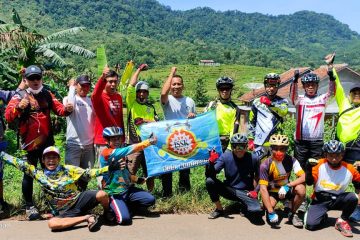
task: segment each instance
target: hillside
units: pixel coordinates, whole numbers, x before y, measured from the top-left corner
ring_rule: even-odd
[[[220,12],[207,8],[198,8],[186,11],[174,11],[154,0],[107,0],[101,1],[79,0],[68,1],[62,0],[44,0],[28,1],[25,8],[22,0],[8,1],[0,0],[0,20],[9,21],[11,8],[15,7],[21,16],[25,24],[43,32],[50,32],[75,26],[85,26],[89,31],[75,40],[83,43],[89,48],[93,50],[100,44],[104,42],[107,47],[110,61],[114,63],[118,61],[123,62],[131,58],[138,62],[146,62],[159,65],[186,63],[196,63],[201,59],[213,59],[219,62],[224,63],[286,68],[295,65],[305,65],[316,66],[320,64],[322,58],[326,53],[336,50],[340,61],[346,62],[354,66],[360,66],[360,60],[356,57],[359,53],[360,35],[350,30],[347,25],[341,23],[329,15],[306,11],[297,12],[291,15],[270,16],[257,13],[250,14],[237,11]],[[82,60],[76,59],[77,63]]]

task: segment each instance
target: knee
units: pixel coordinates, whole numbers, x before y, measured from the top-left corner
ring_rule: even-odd
[[[51,218],[48,222],[48,227],[52,230],[57,230],[61,229],[61,224],[60,226],[59,221],[60,219],[56,217]]]
[[[314,231],[319,229],[319,225],[313,225],[306,223],[305,228],[310,231]]]
[[[295,190],[295,194],[302,198],[304,198],[306,194],[306,189],[305,185],[301,184],[300,184],[296,186],[294,190]]]
[[[96,194],[96,198],[98,202],[108,201],[109,199],[109,198],[106,192],[102,190],[99,190]]]
[[[131,225],[132,223],[132,219],[130,215],[125,215],[127,216],[122,216],[122,217],[121,219],[117,219],[117,223],[120,225]]]
[[[211,186],[215,185],[215,182],[213,178],[209,177],[207,177],[206,180],[206,186]]]

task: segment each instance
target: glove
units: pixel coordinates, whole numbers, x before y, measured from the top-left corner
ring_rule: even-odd
[[[111,173],[112,172],[115,171],[120,170],[120,162],[119,160],[117,161],[113,159],[110,163],[108,169]]]
[[[137,181],[135,182],[138,184],[142,184],[146,182],[146,178],[142,177],[138,177]]]
[[[249,139],[248,142],[248,149],[249,151],[253,151],[255,149],[254,140],[253,139]]]
[[[144,119],[142,118],[136,118],[134,119],[134,123],[137,127],[138,126],[144,123]]]
[[[327,73],[329,77],[330,81],[334,81],[337,79],[335,77],[332,69],[329,69]]]
[[[279,219],[277,214],[274,212],[270,213],[268,213],[268,220],[272,223],[277,223]]]
[[[157,138],[152,132],[151,134],[148,140],[149,140],[151,145],[155,145],[157,142]]]
[[[271,104],[271,102],[269,98],[265,96],[261,96],[263,97],[260,97],[260,102],[268,106],[272,105]]]
[[[313,158],[309,158],[308,160],[308,164],[311,164],[309,165],[314,166],[318,164],[318,160]]]
[[[285,185],[281,187],[278,193],[280,199],[286,198],[285,197],[287,193],[290,189],[291,188],[287,185]]]
[[[214,147],[213,149],[209,151],[209,162],[212,164],[214,164],[219,157],[219,154],[215,151]]]
[[[247,196],[254,199],[258,199],[258,193],[257,192],[253,190],[254,191],[249,191],[247,194]]]
[[[299,78],[300,74],[298,69],[297,68],[294,72],[294,82],[297,83]]]

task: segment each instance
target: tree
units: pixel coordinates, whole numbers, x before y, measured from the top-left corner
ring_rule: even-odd
[[[193,98],[196,103],[197,106],[201,107],[205,107],[209,101],[209,96],[207,95],[207,91],[205,88],[205,83],[203,79],[201,78],[199,78],[196,83],[196,86],[195,91],[193,95]]]
[[[86,29],[82,27],[76,27],[57,32],[46,36],[40,34],[24,26],[16,10],[12,9],[12,15],[13,23],[8,23],[0,22],[0,41],[2,50],[11,49],[15,51],[15,56],[18,62],[22,66],[27,66],[33,64],[38,64],[43,61],[43,58],[50,60],[50,62],[56,66],[62,67],[67,65],[65,61],[55,50],[62,50],[88,58],[96,57],[94,53],[77,45],[64,42],[57,42],[59,39],[75,35],[80,32]]]

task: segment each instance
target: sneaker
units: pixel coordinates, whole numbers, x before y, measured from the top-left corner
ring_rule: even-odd
[[[36,220],[40,218],[40,215],[38,209],[34,206],[30,206],[32,207],[26,207],[26,216],[28,220],[33,221],[31,220]]]
[[[304,200],[298,209],[298,213],[299,212],[305,213],[307,210],[307,204],[306,200]]]
[[[349,237],[353,237],[353,236],[352,232],[351,227],[348,222],[339,218],[338,218],[335,225],[335,229],[339,231],[340,231],[340,233],[344,236]]]
[[[295,213],[290,213],[289,216],[289,222],[291,222],[294,227],[301,228],[303,227],[303,222],[301,218]]]
[[[360,206],[359,204],[351,215],[350,218],[351,221],[356,222],[360,222]]]
[[[208,218],[210,219],[214,219],[218,218],[222,216],[224,216],[224,210],[220,210],[216,209],[211,213],[210,214]]]

